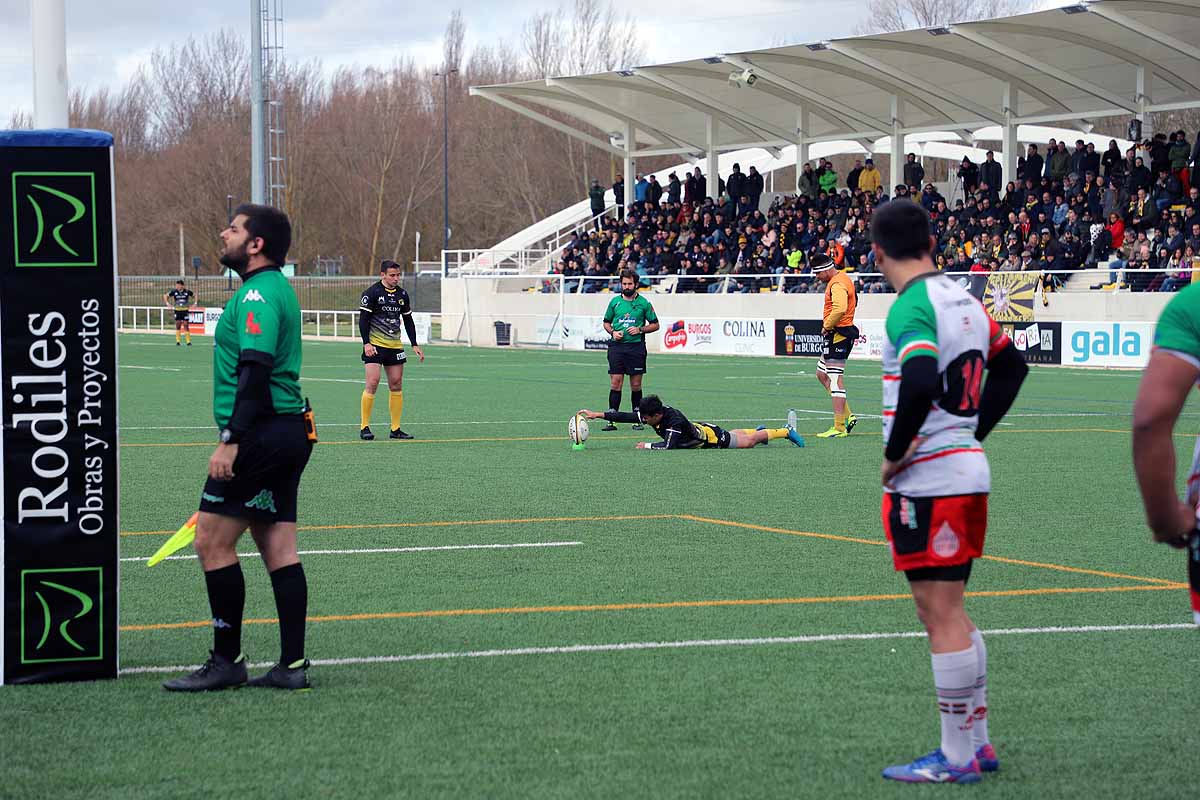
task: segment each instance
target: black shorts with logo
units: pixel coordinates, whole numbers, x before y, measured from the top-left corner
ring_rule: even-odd
[[[298,486],[312,449],[302,414],[273,416],[259,420],[241,440],[233,467],[234,477],[227,481],[208,478],[201,496],[200,511],[256,521],[295,522],[297,517]]]
[[[380,364],[385,366],[406,363],[407,356],[404,349],[395,349],[378,346],[375,346],[376,354],[373,356],[367,356],[364,350],[361,356],[363,363],[373,363]]]
[[[185,309],[175,309],[174,314],[174,318],[176,322],[189,322],[189,310]]]
[[[626,343],[613,341],[609,344],[608,351],[609,374],[632,375],[641,375],[646,373],[647,348],[644,342]]]
[[[855,341],[859,335],[859,329],[852,325],[835,328],[833,333],[826,336],[822,358],[826,360],[836,360],[840,361],[848,359]],[[835,334],[839,334],[844,337],[840,342],[834,343]]]

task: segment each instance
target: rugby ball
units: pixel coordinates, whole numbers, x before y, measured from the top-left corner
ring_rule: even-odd
[[[577,413],[568,421],[568,435],[573,444],[581,444],[587,440],[589,435],[589,428],[587,418],[582,415]]]

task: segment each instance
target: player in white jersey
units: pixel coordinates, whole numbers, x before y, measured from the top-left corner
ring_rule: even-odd
[[[1200,512],[1200,438],[1196,443],[1187,485],[1187,497],[1184,502],[1176,496],[1176,453],[1172,436],[1174,427],[1190,392],[1200,381],[1200,284],[1193,283],[1175,296],[1163,311],[1155,330],[1154,350],[1142,378],[1134,408],[1133,431],[1133,460],[1148,522],[1155,540],[1180,549],[1187,548],[1193,619],[1200,626],[1200,533],[1197,523]]]
[[[954,281],[936,271],[930,255],[936,245],[925,210],[914,203],[896,199],[875,210],[871,224],[872,248],[881,272],[898,293],[887,318],[883,365],[885,453],[881,471],[883,486],[882,519],[896,569],[906,572],[919,617],[928,634],[941,727],[941,746],[924,757],[884,769],[884,778],[909,782],[978,782],[982,771],[998,770],[999,762],[987,736],[986,655],[983,639],[964,609],[964,592],[973,559],[981,555],[986,531],[990,470],[981,442],[1009,409],[1028,370],[1020,354],[979,303]]]

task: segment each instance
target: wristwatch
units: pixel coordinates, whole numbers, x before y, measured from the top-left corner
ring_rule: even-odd
[[[225,428],[220,433],[219,439],[222,444],[237,444],[237,437],[232,430]]]

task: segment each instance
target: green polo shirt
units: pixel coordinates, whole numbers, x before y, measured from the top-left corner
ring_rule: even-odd
[[[632,300],[625,298],[623,294],[619,294],[610,301],[602,321],[612,325],[614,331],[625,331],[631,327],[643,328],[647,323],[656,323],[658,319],[650,302],[638,293]],[[636,335],[625,334],[621,340],[625,343],[638,343],[644,341],[644,335],[640,332]]]
[[[226,427],[233,413],[238,381],[238,367],[245,351],[254,351],[273,358],[269,387],[275,414],[298,414],[304,407],[299,381],[301,362],[301,312],[296,294],[278,268],[269,267],[251,273],[227,303],[215,330],[213,367],[214,371],[213,410],[218,429]]]

